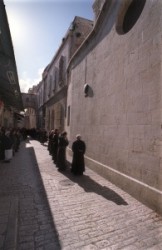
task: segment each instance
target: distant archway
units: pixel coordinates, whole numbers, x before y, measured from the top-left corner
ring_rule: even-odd
[[[34,128],[36,128],[38,122],[37,119],[37,101],[36,96],[35,94],[23,93],[22,92],[22,97],[23,105],[25,113],[24,115],[25,117],[24,122],[24,126],[29,129]]]
[[[37,108],[37,102],[36,95],[34,94],[23,93],[21,94],[22,96],[23,105],[24,109],[32,108],[36,110]]]

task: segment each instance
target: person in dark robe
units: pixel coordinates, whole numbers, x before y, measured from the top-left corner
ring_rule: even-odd
[[[81,135],[78,134],[76,137],[76,140],[73,142],[72,147],[73,154],[72,165],[71,172],[75,175],[83,175],[84,170],[85,172],[85,167],[84,156],[86,149],[86,145],[84,141],[82,140],[81,139]]]
[[[55,164],[56,164],[57,160],[58,145],[58,141],[59,135],[58,129],[55,129],[53,135],[52,140],[51,138],[52,142],[52,144],[51,148],[52,146],[51,150],[52,154],[52,158]]]
[[[56,168],[57,166],[59,171],[63,171],[66,170],[67,165],[66,162],[66,147],[68,146],[69,142],[67,138],[67,132],[63,132],[63,134],[62,132],[58,139],[58,146],[57,157]]]
[[[43,146],[46,141],[47,143],[47,137],[48,139],[47,133],[45,129],[42,129],[41,134],[41,136],[40,141]]]
[[[49,132],[48,141],[48,150],[50,155],[52,155],[52,140],[54,132],[54,130],[52,130]]]

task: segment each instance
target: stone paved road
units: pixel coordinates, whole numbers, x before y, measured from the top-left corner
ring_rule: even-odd
[[[115,250],[119,249],[130,250],[141,250],[145,249],[156,250],[162,250],[162,217],[157,214],[114,185],[87,168],[84,176],[78,177],[72,176],[68,168],[66,172],[60,173],[54,165],[48,152],[47,147],[42,145],[36,141],[32,140],[25,144],[23,141],[19,151],[12,160],[12,163],[0,163],[0,246],[0,250],[14,249],[19,250],[73,250],[77,249],[86,250]],[[17,235],[17,247],[12,243]],[[17,217],[13,214],[12,210],[16,211],[17,207]],[[16,206],[15,210],[10,208]]]

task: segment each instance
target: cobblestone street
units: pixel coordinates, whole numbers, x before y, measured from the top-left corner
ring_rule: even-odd
[[[41,145],[38,141],[31,140],[27,142],[22,142],[19,152],[16,154],[10,163],[0,163],[0,250],[60,250],[58,249],[69,250],[79,249],[88,250],[115,250],[119,249],[130,250],[162,250],[162,217],[114,185],[91,170],[87,168],[84,176],[76,177],[71,175],[69,167],[66,172],[59,172],[53,163],[46,146]]]

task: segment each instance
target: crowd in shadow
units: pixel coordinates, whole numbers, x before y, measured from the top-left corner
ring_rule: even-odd
[[[94,192],[113,202],[114,202],[118,205],[128,205],[123,198],[111,189],[105,186],[103,186],[98,183],[89,176],[83,174],[85,171],[85,165],[84,156],[86,149],[86,144],[82,139],[80,134],[76,135],[76,140],[72,144],[72,149],[73,155],[71,163],[66,161],[66,148],[69,143],[66,130],[60,134],[58,129],[52,130],[47,134],[46,130],[42,129],[43,130],[38,130],[34,129],[28,130],[24,128],[20,129],[6,129],[3,127],[1,127],[0,132],[0,160],[4,160],[3,161],[8,163],[19,149],[20,144],[22,140],[26,141],[29,137],[33,139],[37,140],[43,145],[47,144],[47,149],[53,160],[55,167],[66,176],[73,182],[78,184],[80,186],[87,192]]]
[[[24,128],[14,128],[1,126],[0,129],[0,161],[2,161],[8,164],[19,150],[20,145],[21,141],[27,141],[28,139],[28,137],[38,140],[42,143],[43,143],[47,142],[48,138],[47,133],[44,129],[27,129],[23,127]]]
[[[23,130],[18,128],[10,128],[0,127],[0,160],[7,163],[11,161],[11,160],[14,156],[19,150],[19,147],[23,137]]]

